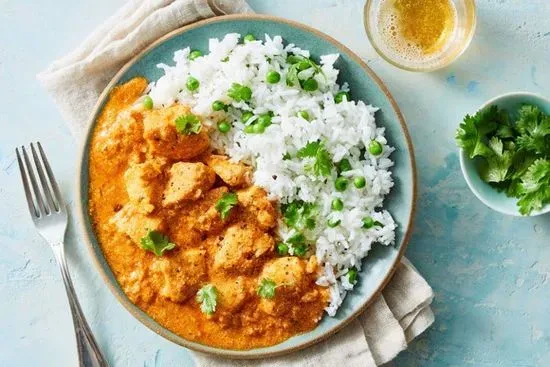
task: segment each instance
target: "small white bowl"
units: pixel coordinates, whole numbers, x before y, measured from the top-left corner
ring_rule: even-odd
[[[460,163],[462,172],[469,187],[476,197],[487,206],[494,210],[508,215],[517,216],[523,216],[519,211],[517,204],[518,199],[506,196],[505,193],[498,191],[482,180],[479,175],[476,163],[477,159],[470,159],[463,149],[460,149]],[[516,111],[519,106],[526,103],[536,105],[546,114],[550,114],[550,100],[537,94],[526,92],[513,92],[496,97],[490,100],[480,107],[480,110],[496,105],[509,111]],[[542,209],[531,212],[529,216],[535,216],[545,214],[550,212],[550,204],[546,204]]]

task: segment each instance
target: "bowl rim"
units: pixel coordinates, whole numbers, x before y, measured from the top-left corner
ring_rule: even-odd
[[[112,78],[100,95],[90,114],[85,131],[80,138],[80,146],[77,164],[75,197],[76,215],[80,231],[93,262],[101,277],[120,304],[139,321],[148,328],[169,341],[194,351],[201,352],[232,359],[254,359],[280,356],[301,350],[325,340],[344,328],[362,313],[374,302],[391,279],[397,268],[406,250],[412,234],[417,206],[417,171],[413,143],[404,118],[396,102],[386,86],[382,81],[362,59],[347,47],[332,37],[312,27],[299,22],[275,16],[256,14],[234,14],[208,18],[174,30],[161,37],[129,60]],[[396,115],[408,149],[409,163],[411,167],[412,202],[408,217],[408,223],[402,225],[405,229],[397,255],[386,275],[368,300],[344,319],[320,335],[285,349],[268,352],[258,352],[259,349],[239,350],[225,349],[211,346],[188,340],[172,332],[158,323],[130,301],[119,285],[103,255],[97,254],[93,244],[95,236],[87,210],[87,203],[83,203],[83,198],[87,197],[88,183],[82,183],[84,171],[88,171],[87,153],[89,149],[89,140],[94,131],[96,118],[105,100],[113,87],[117,85],[123,75],[148,52],[170,39],[191,30],[214,23],[246,20],[275,22],[287,25],[315,35],[327,41],[358,64],[375,83],[385,95]],[[102,260],[106,265],[108,269],[103,268]]]
[[[533,217],[545,214],[550,213],[550,204],[546,204],[542,209],[534,211],[528,215],[523,215],[517,210],[509,211],[493,205],[490,201],[485,198],[472,182],[471,175],[471,170],[466,169],[467,162],[473,161],[467,155],[463,148],[459,148],[459,158],[462,174],[469,188],[476,197],[486,206],[495,211],[508,215],[519,217]],[[526,91],[520,91],[516,92],[509,92],[495,96],[484,103],[477,110],[478,112],[498,103],[501,100],[511,97],[532,97],[540,99],[550,106],[550,99],[547,98],[540,94]],[[511,200],[516,199],[505,197]]]
[[[442,69],[449,66],[460,58],[466,51],[469,47],[475,34],[477,26],[477,6],[475,0],[464,0],[467,6],[471,8],[472,12],[471,27],[465,39],[463,47],[459,51],[454,53],[454,56],[447,61],[447,62],[440,65],[430,66],[424,66],[412,67],[401,64],[389,56],[379,47],[373,36],[373,32],[371,22],[367,13],[374,4],[376,0],[366,0],[363,9],[363,25],[368,38],[372,46],[380,57],[392,65],[400,69],[412,72],[430,72]]]

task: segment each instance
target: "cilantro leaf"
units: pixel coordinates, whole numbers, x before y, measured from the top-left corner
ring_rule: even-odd
[[[301,201],[294,201],[287,204],[282,205],[281,209],[285,223],[289,226],[299,231],[303,231],[305,229],[313,229],[315,226],[315,217],[317,213],[316,206],[312,203],[308,203]]]
[[[228,90],[227,95],[231,98],[237,102],[245,101],[246,102],[250,101],[252,96],[252,90],[248,87],[242,85],[238,83],[233,83],[230,89]]]
[[[301,85],[298,75],[300,71],[312,68],[314,69],[314,74],[322,74],[326,81],[326,76],[324,72],[320,66],[312,60],[308,58],[298,55],[292,55],[292,54],[287,57],[287,63],[291,64],[288,70],[286,78],[286,84],[289,86]]]
[[[486,169],[481,172],[482,178],[487,182],[502,182],[507,178],[508,170],[512,166],[513,158],[513,154],[510,150],[505,150],[502,141],[495,136],[489,141],[489,147],[492,152],[487,158],[487,164]]]
[[[198,117],[192,114],[182,115],[178,117],[175,121],[176,129],[179,133],[187,135],[193,134],[197,134],[202,130],[202,125]]]
[[[276,283],[273,281],[269,279],[263,278],[257,290],[257,294],[261,297],[264,298],[271,299],[275,297]]]
[[[310,142],[306,144],[306,146],[302,148],[297,152],[297,156],[298,158],[311,157],[315,157],[317,153],[321,146],[321,143],[318,141],[313,141],[315,142]]]
[[[456,133],[456,138],[458,145],[464,149],[470,158],[473,158],[477,156],[486,156],[491,154],[490,149],[486,146],[485,140],[488,134],[494,132],[498,129],[500,123],[503,123],[503,111],[499,110],[497,106],[491,106],[490,108],[477,112],[474,116],[466,115],[464,119]]]
[[[162,256],[165,250],[171,250],[175,248],[175,244],[169,241],[168,237],[157,231],[152,230],[148,230],[147,235],[140,240],[140,247],[153,253],[157,256]]]
[[[318,141],[310,142],[304,147],[300,149],[297,153],[297,158],[304,158],[309,157],[314,158],[313,164],[305,167],[310,171],[317,176],[330,176],[333,163],[331,158],[323,143]]]
[[[550,116],[545,115],[537,106],[525,105],[519,109],[519,118],[516,124],[517,129],[521,134],[517,139],[517,144],[519,148],[529,152],[532,152],[545,155],[550,155]]]
[[[215,208],[220,214],[221,219],[224,220],[228,217],[232,208],[237,205],[238,201],[237,195],[233,192],[229,192],[223,194],[221,198],[215,203]]]
[[[518,203],[518,205],[522,214],[527,215],[531,213],[531,211],[541,209],[545,204],[550,202],[550,160],[544,159],[538,159],[530,166],[521,181],[521,197]]]
[[[196,301],[201,304],[200,308],[203,313],[210,315],[214,313],[216,309],[217,301],[217,290],[212,284],[207,284],[200,289],[197,293],[196,297]]]

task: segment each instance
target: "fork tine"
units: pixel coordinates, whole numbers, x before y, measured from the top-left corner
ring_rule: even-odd
[[[35,217],[39,217],[40,214],[36,206],[31,193],[24,165],[19,152],[18,148],[15,149],[19,168],[20,169],[21,177],[23,184],[26,198],[29,209],[31,216]]]
[[[65,210],[65,205],[57,183],[46,156],[40,142],[37,142],[38,149],[48,177],[51,186],[53,190],[54,195],[54,199],[57,203],[57,209],[62,212]]]
[[[43,165],[41,161],[40,161],[38,157],[33,142],[30,145],[33,158],[35,165],[40,181],[42,185],[42,189],[45,195],[50,211],[59,211],[59,207],[52,197],[52,193],[51,193],[49,184],[46,180],[44,173]]]
[[[43,198],[39,188],[36,181],[32,165],[31,164],[25,148],[23,145],[21,148],[22,151],[28,177],[30,180],[33,190],[35,198],[38,204],[38,208],[39,216],[45,215],[49,214],[44,204]]]

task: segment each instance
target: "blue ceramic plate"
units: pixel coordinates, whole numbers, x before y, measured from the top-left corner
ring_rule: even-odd
[[[145,325],[164,337],[178,344],[199,351],[235,358],[255,358],[278,355],[297,350],[318,342],[339,330],[360,314],[381,291],[391,277],[403,253],[410,236],[415,208],[416,175],[413,148],[402,116],[395,102],[382,82],[359,57],[334,39],[310,27],[294,22],[269,16],[251,15],[239,15],[214,18],[185,27],[168,34],[132,60],[115,76],[100,98],[91,119],[90,126],[83,143],[78,178],[79,197],[77,201],[79,206],[78,211],[92,256],[106,282],[122,304]],[[335,66],[340,70],[340,82],[349,82],[353,97],[380,108],[376,115],[378,125],[386,128],[386,137],[396,149],[391,158],[396,162],[393,171],[395,186],[386,200],[386,207],[393,215],[398,225],[395,247],[378,246],[374,248],[365,262],[358,285],[348,296],[335,317],[325,316],[316,329],[273,346],[244,351],[229,350],[211,347],[186,340],[164,328],[130,302],[119,286],[106,262],[91,226],[88,208],[88,149],[95,121],[101,111],[111,89],[116,85],[137,76],[143,76],[152,82],[162,76],[162,71],[155,66],[159,63],[171,64],[174,52],[187,46],[207,52],[209,38],[221,38],[232,31],[242,34],[252,33],[258,36],[265,34],[281,35],[286,42],[291,42],[310,51],[314,59],[324,54],[339,53],[341,57]]]

